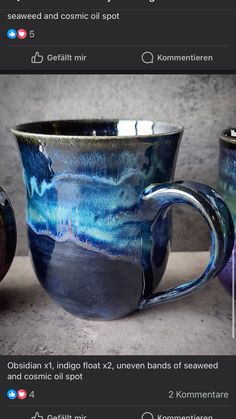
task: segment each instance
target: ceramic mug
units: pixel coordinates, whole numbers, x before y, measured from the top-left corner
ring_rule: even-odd
[[[219,186],[220,192],[224,198],[225,202],[227,203],[233,217],[235,228],[236,233],[236,128],[230,128],[221,132],[220,141],[220,147],[219,170]],[[236,243],[231,257],[228,263],[220,275],[220,278],[223,284],[229,293],[232,294],[233,278],[234,275],[236,279],[236,265],[235,261],[236,251]],[[236,285],[234,282],[234,289]],[[236,289],[233,290],[236,292]]]
[[[10,267],[14,258],[16,247],[17,238],[15,217],[13,208],[9,199],[3,189],[0,186],[0,282],[4,278]]]
[[[27,219],[30,247],[37,276],[49,295],[68,311],[83,318],[108,320],[123,317],[129,313],[188,295],[219,273],[228,261],[233,246],[233,226],[230,212],[218,193],[206,185],[194,182],[173,182],[176,161],[183,130],[181,126],[145,121],[118,120],[114,121],[83,120],[77,121],[59,121],[32,123],[19,126],[13,131],[17,139],[24,169],[24,177],[27,193]],[[165,291],[154,292],[164,273],[168,257],[171,234],[171,216],[169,210],[173,204],[186,204],[196,209],[208,223],[212,239],[212,248],[210,261],[205,271],[199,278]]]

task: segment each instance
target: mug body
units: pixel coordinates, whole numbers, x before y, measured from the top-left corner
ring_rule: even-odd
[[[220,149],[219,172],[219,184],[220,192],[228,206],[234,219],[235,233],[236,231],[236,129],[232,129],[228,129],[223,132],[220,137]],[[236,247],[236,243],[235,243],[232,255],[228,263],[224,269],[219,276],[223,284],[229,293],[232,293],[232,289],[233,269],[236,265],[233,261],[233,258],[235,261]]]
[[[16,135],[22,159],[27,196],[27,219],[30,249],[36,273],[41,283],[53,299],[70,312],[84,318],[107,320],[119,318],[137,309],[142,298],[156,288],[164,273],[167,261],[171,231],[171,220],[169,214],[158,229],[153,229],[154,211],[142,198],[144,189],[151,184],[170,182],[173,178],[178,149],[183,129],[172,125],[145,121],[57,121],[26,124],[18,127],[13,131]],[[158,234],[158,240],[153,236]]]

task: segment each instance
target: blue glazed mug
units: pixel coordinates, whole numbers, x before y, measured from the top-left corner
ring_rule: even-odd
[[[236,238],[236,128],[230,128],[223,131],[220,136],[220,145],[219,168],[219,190],[228,206],[231,212],[234,221],[235,235]],[[236,258],[236,240],[234,246],[231,258],[224,269],[220,274],[220,279],[222,283],[226,289],[229,293],[236,296],[236,282],[232,279],[236,278],[236,266],[235,262]]]
[[[8,271],[13,261],[15,253],[16,247],[17,237],[15,215],[11,203],[8,197],[2,188],[0,186],[0,282],[4,278]]]
[[[176,161],[183,127],[147,121],[122,121],[85,120],[81,121],[57,121],[32,123],[19,126],[13,131],[17,139],[22,159],[27,196],[27,221],[30,247],[36,274],[49,295],[68,311],[83,318],[107,320],[120,318],[136,310],[140,310],[188,295],[219,273],[227,262],[232,250],[234,235],[232,218],[226,205],[218,194],[208,186],[194,182],[173,182]],[[211,258],[206,270],[199,278],[165,291],[154,292],[160,282],[167,264],[171,234],[171,216],[169,210],[173,204],[186,204],[196,209],[204,217],[211,232],[212,242]]]

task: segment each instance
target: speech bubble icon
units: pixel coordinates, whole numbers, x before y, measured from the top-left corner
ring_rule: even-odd
[[[150,412],[145,412],[141,417],[141,419],[154,419],[154,415]]]
[[[141,57],[143,63],[148,64],[153,64],[154,62],[154,57],[153,53],[149,51],[145,51],[145,53],[144,51]]]

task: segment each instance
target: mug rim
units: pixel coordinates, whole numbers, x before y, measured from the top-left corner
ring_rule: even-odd
[[[74,139],[89,140],[108,140],[106,139],[115,140],[136,139],[155,138],[161,136],[166,136],[181,133],[184,131],[184,127],[185,126],[167,122],[137,119],[101,119],[97,118],[93,119],[72,119],[50,120],[46,120],[26,123],[17,125],[16,127],[11,129],[13,134],[19,137],[35,139],[52,139],[56,140],[61,139],[70,140]],[[157,133],[148,134],[108,135],[87,135],[65,134],[60,134],[40,133],[34,132],[30,132],[30,128],[32,128],[37,125],[63,123],[67,124],[74,123],[102,123],[117,124],[120,122],[128,122],[136,124],[139,123],[148,123],[153,125],[161,125],[169,129],[164,130]]]
[[[226,129],[221,132],[220,137],[221,140],[227,143],[234,144],[236,144],[236,135],[235,137],[230,135],[228,135],[226,134],[233,130],[236,131],[236,127],[230,127]]]

